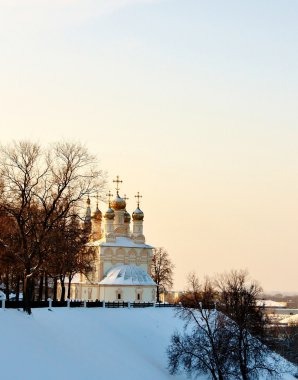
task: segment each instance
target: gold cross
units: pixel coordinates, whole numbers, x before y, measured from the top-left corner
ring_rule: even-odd
[[[123,199],[126,201],[130,199],[126,196],[126,195],[125,193]]]
[[[110,207],[111,197],[114,195],[109,191],[109,192],[106,196],[108,197],[109,201],[109,209]]]
[[[119,189],[119,184],[123,182],[124,181],[120,180],[118,174],[115,181],[114,179],[113,182],[114,183],[118,184],[116,186],[117,195],[118,195]]]
[[[139,191],[136,196],[135,194],[135,198],[137,198],[137,206],[139,209],[140,199],[141,198],[143,197],[139,194]]]

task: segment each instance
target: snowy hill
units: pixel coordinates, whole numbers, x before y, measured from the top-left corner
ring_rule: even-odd
[[[153,308],[141,309],[75,309],[57,308],[52,311],[45,309],[33,309],[33,316],[28,316],[17,310],[0,310],[1,378],[8,380],[51,380],[56,379],[69,380],[127,380],[185,380],[186,376],[170,376],[167,370],[167,361],[165,351],[171,335],[175,329],[181,329],[183,324],[180,320],[175,318],[173,309],[157,309]],[[283,379],[293,379],[291,375],[284,375]]]

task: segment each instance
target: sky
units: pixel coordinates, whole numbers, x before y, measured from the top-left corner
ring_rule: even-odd
[[[98,158],[100,167],[108,172],[110,190],[114,190],[112,181],[118,174],[123,181],[120,192],[129,196],[127,211],[132,212],[136,206],[134,196],[138,190],[143,195],[141,207],[145,214],[144,229],[147,243],[167,249],[175,266],[175,289],[184,289],[188,273],[194,271],[201,278],[233,269],[247,269],[251,277],[259,281],[265,291],[297,291],[298,245],[298,155],[298,26],[297,22],[298,4],[295,0],[252,0],[248,2],[236,0],[50,0],[0,0],[0,121],[1,143],[6,144],[14,140],[27,139],[45,144],[63,139],[83,143]],[[104,213],[107,205],[102,203],[100,207]]]

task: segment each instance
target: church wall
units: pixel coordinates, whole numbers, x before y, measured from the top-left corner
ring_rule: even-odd
[[[99,300],[99,295],[100,297],[99,291],[99,287],[100,286],[91,284],[85,283],[87,284],[71,284],[71,286],[70,299],[89,300]],[[66,285],[66,295],[68,291],[68,285]],[[60,293],[61,295],[61,290]]]
[[[88,300],[93,300],[91,301],[99,300],[109,302],[154,302],[156,298],[156,286],[111,286],[84,284],[71,284],[71,299]],[[118,292],[122,296],[118,300]],[[138,294],[140,294],[140,299],[138,299]],[[67,293],[67,285],[66,287],[66,295]]]
[[[115,286],[117,285],[111,286],[106,286],[100,285],[100,299],[109,302],[155,302],[156,288],[155,286]],[[120,294],[122,298],[118,299],[118,294]],[[138,294],[140,294],[140,299],[138,299]]]

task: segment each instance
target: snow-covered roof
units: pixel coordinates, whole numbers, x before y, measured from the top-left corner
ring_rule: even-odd
[[[262,306],[275,308],[279,307],[281,308],[287,307],[287,302],[280,302],[269,300],[258,300],[257,303],[258,306]]]
[[[150,248],[148,249],[154,248],[151,246],[146,244],[142,244],[136,243],[130,238],[126,237],[116,237],[114,242],[107,242],[106,239],[102,239],[88,244],[88,246],[92,246],[111,247],[117,247],[136,248]]]
[[[113,267],[108,271],[106,276],[99,284],[108,285],[156,285],[153,280],[145,270],[138,266],[134,265],[127,265],[121,264]]]

